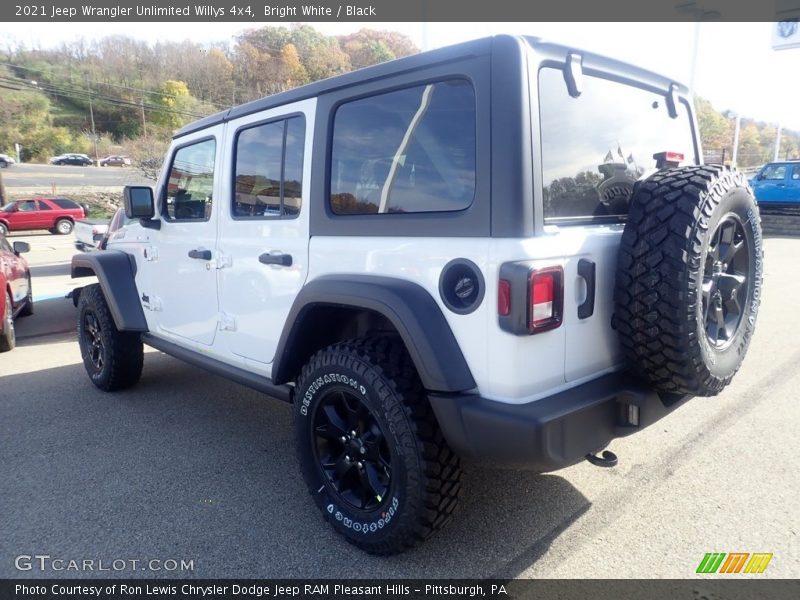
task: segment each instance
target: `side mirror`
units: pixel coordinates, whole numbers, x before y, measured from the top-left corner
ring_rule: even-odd
[[[130,219],[142,219],[147,220],[152,219],[155,214],[153,191],[150,187],[144,186],[125,186],[123,192],[124,208],[126,216]]]
[[[13,249],[15,254],[18,255],[24,253],[30,252],[30,246],[27,242],[19,241],[15,241],[13,244]]]

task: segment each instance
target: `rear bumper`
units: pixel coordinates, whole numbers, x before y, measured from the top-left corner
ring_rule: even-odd
[[[555,395],[524,404],[508,404],[490,400],[471,394],[429,394],[430,401],[444,435],[451,447],[464,458],[507,468],[520,468],[543,472],[556,470],[579,462],[588,454],[604,448],[614,439],[632,434],[654,423],[687,401],[691,396],[662,396],[638,380],[625,373],[613,373]]]

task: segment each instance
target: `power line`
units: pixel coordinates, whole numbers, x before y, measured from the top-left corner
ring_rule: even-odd
[[[140,108],[142,103],[103,94],[90,92],[79,88],[71,88],[43,83],[33,84],[25,80],[11,78],[0,76],[0,83],[22,85],[22,88],[8,88],[17,91],[37,91],[52,95],[64,97],[73,100],[83,101],[98,100],[120,106]],[[149,103],[144,103],[145,110],[198,118],[203,118],[205,114],[179,110]]]
[[[112,87],[137,92],[144,94],[160,96],[177,100],[180,96],[159,91],[112,83],[99,81],[95,79],[90,81],[87,77],[87,82],[96,86],[101,86]],[[37,69],[4,61],[0,61],[0,65],[16,69],[24,70],[33,73],[39,73],[51,77],[53,73],[49,73],[41,69]],[[229,106],[206,100],[200,100],[218,109],[226,110]]]

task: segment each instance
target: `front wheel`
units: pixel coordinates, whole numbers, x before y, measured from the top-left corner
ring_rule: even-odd
[[[33,298],[31,277],[32,276],[28,275],[27,280],[28,290],[23,308],[20,312],[20,316],[30,316],[34,314],[34,302]]]
[[[121,332],[117,329],[99,284],[93,284],[83,288],[78,301],[78,341],[84,365],[88,375],[96,386],[105,391],[114,391],[130,387],[136,383],[140,377],[143,365],[143,346],[139,335],[131,332]]]
[[[410,358],[399,340],[386,337],[344,342],[319,351],[305,366],[297,383],[295,401],[296,445],[302,471],[310,492],[326,520],[351,543],[370,553],[387,555],[403,551],[428,538],[448,522],[456,506],[460,492],[461,471],[459,460],[442,435]]]
[[[8,228],[5,224],[1,223],[0,224],[0,236],[4,237],[8,235]]]
[[[6,292],[6,297],[4,311],[2,316],[2,320],[0,332],[0,352],[11,351],[16,346],[15,330],[13,318],[13,313],[12,300],[10,294]]]

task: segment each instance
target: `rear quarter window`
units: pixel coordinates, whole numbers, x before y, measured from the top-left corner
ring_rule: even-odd
[[[47,200],[51,203],[62,209],[77,209],[81,207],[75,202],[69,199],[65,198],[54,198]]]
[[[542,184],[545,222],[623,219],[627,212],[635,181],[651,173],[656,168],[653,154],[664,151],[681,152],[685,157],[684,164],[696,164],[696,157],[689,111],[683,101],[677,103],[677,118],[670,117],[665,96],[640,88],[593,76],[584,76],[582,93],[577,98],[569,95],[562,70],[553,68],[542,68],[539,73]]]
[[[475,194],[476,137],[475,95],[470,81],[456,79],[416,86],[371,96],[342,104],[335,113],[330,167],[330,207],[337,215],[362,214],[444,212],[464,210],[472,204]]]

